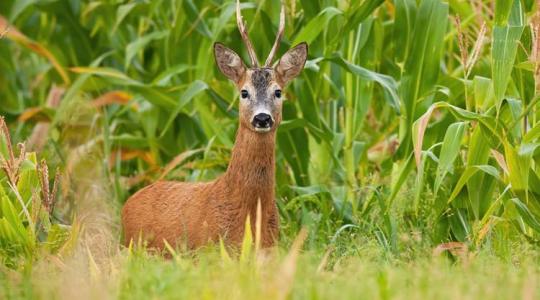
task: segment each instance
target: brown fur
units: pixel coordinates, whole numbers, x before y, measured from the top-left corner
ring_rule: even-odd
[[[126,245],[132,240],[137,240],[141,233],[144,240],[148,241],[148,247],[163,249],[165,239],[171,245],[185,242],[189,248],[197,248],[209,242],[217,242],[221,236],[230,244],[239,244],[243,237],[245,220],[249,214],[253,229],[256,216],[257,202],[260,198],[262,213],[261,243],[263,247],[272,246],[278,237],[278,217],[274,194],[275,167],[274,162],[275,129],[265,134],[259,134],[241,126],[238,133],[236,143],[233,149],[231,161],[226,173],[214,181],[206,183],[158,182],[139,191],[127,201],[122,211],[122,219]]]
[[[275,179],[275,141],[276,129],[281,121],[282,99],[274,97],[276,89],[282,89],[287,82],[299,74],[304,65],[307,55],[307,45],[303,43],[287,52],[280,61],[276,69],[266,68],[247,69],[237,54],[217,42],[214,47],[216,59],[221,72],[234,82],[239,90],[247,90],[250,95],[247,99],[240,99],[240,123],[230,163],[225,174],[211,182],[201,183],[169,182],[158,182],[144,188],[128,199],[122,210],[122,220],[126,245],[141,238],[147,242],[150,248],[163,249],[166,241],[173,246],[185,243],[191,250],[223,238],[228,245],[239,245],[243,239],[246,217],[250,217],[253,233],[257,216],[257,203],[261,202],[261,242],[263,247],[269,247],[275,244],[279,233],[279,223],[274,191]],[[252,125],[253,113],[262,108],[271,114],[275,125],[267,132],[258,132]]]

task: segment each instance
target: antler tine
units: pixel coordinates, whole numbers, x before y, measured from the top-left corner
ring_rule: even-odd
[[[247,31],[245,27],[245,24],[241,15],[240,2],[241,1],[237,0],[236,3],[236,10],[237,24],[242,38],[247,48],[251,61],[252,67],[258,67],[258,59],[256,55],[255,51],[249,39]]]
[[[278,32],[276,37],[275,42],[267,59],[264,66],[269,67],[272,63],[273,60],[281,41],[281,39],[283,35],[285,27],[285,4],[284,6],[283,0],[280,0],[281,4],[280,19]]]

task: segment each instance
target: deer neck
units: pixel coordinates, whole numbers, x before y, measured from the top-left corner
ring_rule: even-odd
[[[275,163],[275,130],[262,134],[254,132],[241,124],[238,131],[235,144],[232,151],[231,160],[227,170],[223,178],[233,199],[237,199],[250,207],[257,204],[259,198],[262,205],[274,203]]]

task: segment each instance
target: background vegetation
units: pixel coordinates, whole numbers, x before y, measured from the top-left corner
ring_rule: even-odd
[[[460,1],[422,0],[286,0],[287,26],[278,56],[302,40],[309,43],[309,60],[302,75],[287,88],[283,123],[278,132],[277,191],[282,233],[278,255],[265,259],[245,245],[238,259],[222,248],[196,254],[172,251],[173,261],[119,246],[119,207],[135,190],[161,178],[190,181],[212,180],[226,169],[237,126],[237,90],[218,72],[212,57],[212,44],[219,40],[247,58],[234,18],[234,1],[215,0],[99,1],[44,0],[0,1],[0,115],[4,115],[9,129],[3,131],[0,150],[8,170],[0,177],[0,244],[2,297],[65,297],[72,295],[127,297],[132,293],[141,298],[205,295],[209,298],[298,297],[353,297],[360,294],[370,298],[534,297],[540,287],[537,249],[540,238],[540,97],[540,17],[535,0]],[[258,0],[241,4],[251,38],[259,55],[268,53],[276,35],[279,0]],[[62,171],[58,195],[44,193],[43,158]],[[8,145],[25,141],[28,154],[17,161],[18,152],[11,156]],[[12,181],[22,171],[29,180]]]

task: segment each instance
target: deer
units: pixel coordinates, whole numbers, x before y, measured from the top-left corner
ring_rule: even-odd
[[[272,63],[281,42],[285,27],[285,8],[282,0],[281,5],[279,26],[275,41],[263,66],[259,66],[259,62],[250,40],[242,17],[239,0],[236,0],[236,22],[250,59],[250,66],[246,66],[238,54],[219,42],[214,43],[213,50],[217,65],[222,74],[234,83],[239,94],[239,124],[229,163],[225,172],[215,180],[207,182],[158,181],[141,189],[129,198],[124,205],[121,214],[125,245],[143,240],[147,247],[163,251],[167,245],[196,249],[209,244],[223,241],[226,246],[239,246],[244,238],[245,226],[249,217],[251,229],[259,225],[260,247],[267,248],[275,246],[279,237],[279,217],[275,197],[275,161],[276,131],[282,119],[283,90],[289,82],[300,74],[304,67],[308,53],[308,44],[303,42],[289,49],[276,63]]]

